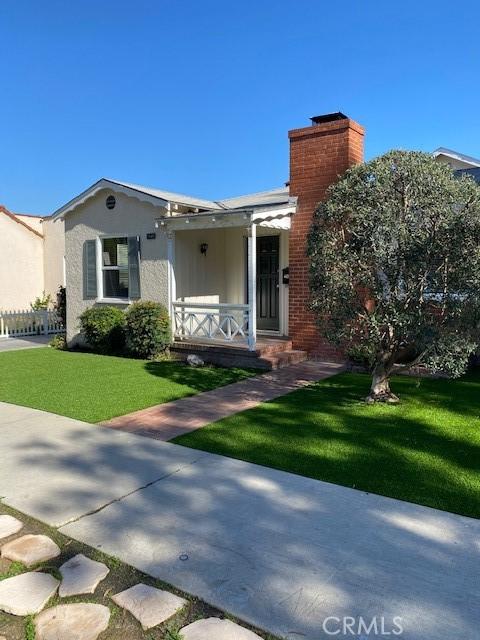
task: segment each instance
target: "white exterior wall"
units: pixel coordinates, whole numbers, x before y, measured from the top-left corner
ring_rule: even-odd
[[[175,270],[177,289],[177,299],[197,297],[207,299],[212,302],[243,304],[245,300],[245,244],[246,230],[242,228],[224,228],[226,229],[179,231],[175,232]],[[208,243],[207,255],[200,254],[200,247],[201,243]]]
[[[220,229],[197,229],[177,231],[175,235],[175,270],[177,299],[181,300],[186,299],[191,302],[215,302],[237,304],[246,303],[246,257],[245,240],[247,236],[247,228],[235,227]],[[288,246],[288,231],[281,231],[257,226],[257,236],[280,235],[280,262],[279,266],[280,298],[280,333],[288,335],[288,286],[282,284],[282,269],[289,265]],[[203,242],[208,244],[207,256],[200,254],[200,246]]]
[[[196,297],[211,297],[212,301],[217,298],[219,302],[226,302],[225,296],[226,288],[226,276],[224,268],[225,258],[225,230],[203,230],[181,231],[175,233],[175,274],[177,287],[176,291],[178,299]],[[200,254],[200,247],[201,243],[208,243],[208,249],[206,255]]]
[[[154,206],[119,193],[115,193],[116,205],[112,211],[106,208],[105,201],[111,191],[103,190],[80,206],[66,217],[65,222],[66,285],[67,297],[67,340],[75,342],[79,339],[78,317],[86,309],[101,302],[83,298],[83,248],[85,240],[92,240],[103,235],[140,236],[140,291],[142,299],[156,301],[168,306],[167,238],[164,229],[155,229],[155,219],[161,212]],[[146,240],[146,233],[156,232],[156,240]]]
[[[14,214],[17,219],[19,219],[42,235],[43,232],[42,225],[42,216],[31,216],[23,214]]]
[[[54,221],[50,219],[43,219],[41,225],[44,238],[44,263],[43,267],[44,275],[44,287],[45,293],[51,295],[53,302],[56,302],[56,297],[59,287],[65,285],[65,267],[64,263],[65,251],[65,241],[64,222],[60,220]]]
[[[2,248],[0,252],[0,309],[7,310],[28,309],[37,296],[41,296],[44,288],[43,253],[43,238],[34,233],[0,212],[0,237],[2,241]]]

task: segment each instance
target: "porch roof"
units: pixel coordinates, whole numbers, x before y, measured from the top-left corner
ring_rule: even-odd
[[[271,204],[267,206],[243,207],[233,209],[213,210],[196,213],[179,214],[172,216],[164,216],[157,218],[155,222],[157,227],[165,227],[169,230],[176,231],[194,229],[209,229],[233,227],[246,227],[255,225],[286,230],[290,229],[290,219],[296,208],[296,198],[289,198],[287,202],[279,204]]]

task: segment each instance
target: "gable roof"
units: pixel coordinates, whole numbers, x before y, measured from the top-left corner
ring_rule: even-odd
[[[21,219],[16,217],[16,215],[11,212],[4,206],[0,204],[0,213],[2,213],[10,219],[25,228],[29,231],[41,238],[43,238],[43,235],[35,229],[27,224]]]
[[[172,202],[185,205],[192,206],[196,208],[217,208],[217,209],[221,208],[216,202],[196,197],[158,189],[111,179],[104,179],[110,182],[137,191],[144,193],[168,202]]]
[[[475,167],[480,167],[480,159],[475,158],[461,153],[444,147],[439,147],[431,154],[435,157],[442,155]]]
[[[77,207],[104,189],[108,189],[129,195],[157,206],[166,206],[168,202],[206,211],[230,210],[248,207],[266,206],[286,203],[290,202],[288,186],[271,190],[215,201],[144,186],[106,178],[102,178],[80,194],[68,202],[52,214],[52,219],[57,219],[69,214]]]
[[[220,209],[221,207],[212,201],[144,186],[106,178],[102,178],[61,207],[52,214],[53,219],[62,218],[70,213],[76,208],[97,194],[101,190],[107,189],[130,196],[157,206],[165,207],[169,201],[170,202],[202,209]]]

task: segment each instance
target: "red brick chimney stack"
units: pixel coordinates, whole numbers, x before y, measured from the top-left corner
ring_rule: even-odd
[[[289,131],[290,149],[290,195],[298,197],[297,210],[292,219],[289,243],[290,280],[289,285],[289,332],[295,349],[307,350],[310,354],[325,358],[337,358],[341,355],[320,335],[312,315],[307,309],[309,298],[309,283],[308,260],[306,256],[306,240],[316,205],[325,198],[327,188],[352,165],[363,161],[363,147],[364,129],[358,124],[341,113],[335,113],[312,118],[312,126]]]

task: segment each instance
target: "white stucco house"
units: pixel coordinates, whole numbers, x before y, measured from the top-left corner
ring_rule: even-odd
[[[140,298],[161,302],[169,309],[176,339],[255,348],[257,330],[276,336],[288,336],[288,290],[286,269],[289,263],[289,240],[290,216],[295,210],[296,199],[291,197],[287,187],[227,200],[213,201],[108,179],[101,179],[55,214],[65,220],[67,292],[67,338],[71,344],[78,340],[78,316],[93,304],[111,304],[123,307]]]
[[[13,213],[0,204],[0,237],[2,241],[2,249],[0,253],[0,311],[8,311],[29,309],[32,302],[44,292],[54,299],[60,285],[64,285],[65,280],[64,269],[64,223],[47,217]]]
[[[292,362],[312,354],[327,358],[342,357],[319,332],[308,306],[309,291],[306,240],[315,207],[325,196],[326,190],[349,166],[363,160],[363,128],[340,112],[312,118],[311,126],[289,131],[290,151],[289,180],[285,185],[265,191],[221,200],[210,200],[116,180],[102,178],[56,211],[52,219],[65,221],[65,239],[67,304],[67,340],[71,345],[80,340],[78,317],[89,306],[110,304],[125,308],[134,300],[144,299],[164,303],[170,314],[175,348],[197,349],[222,361],[227,349],[264,355],[267,359],[275,352],[276,364]],[[434,153],[440,162],[450,162],[455,169],[472,168],[474,160],[446,149],[439,149]]]

